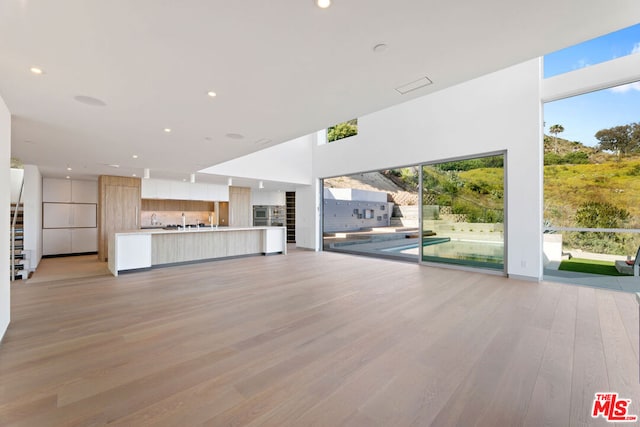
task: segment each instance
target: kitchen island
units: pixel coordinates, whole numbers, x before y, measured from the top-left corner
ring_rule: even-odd
[[[122,271],[132,270],[233,257],[281,253],[286,255],[286,227],[201,227],[176,230],[150,229],[113,233],[109,239],[108,268],[115,277]]]

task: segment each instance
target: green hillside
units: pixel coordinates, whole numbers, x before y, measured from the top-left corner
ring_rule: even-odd
[[[630,216],[623,225],[627,228],[640,228],[640,158],[630,158],[617,161],[610,161],[605,163],[595,164],[563,165],[549,165],[544,167],[544,218],[555,226],[576,227],[575,216],[578,209],[591,201],[606,203],[627,210]]]

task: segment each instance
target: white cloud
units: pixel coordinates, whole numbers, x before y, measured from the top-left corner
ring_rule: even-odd
[[[640,53],[640,42],[639,42],[635,44],[631,52],[631,54],[633,54]]]
[[[611,88],[611,92],[616,93],[624,93],[628,92],[632,90],[640,91],[640,82],[633,82],[635,83],[631,83]]]
[[[580,59],[577,63],[573,65],[573,69],[575,70],[580,69],[587,67],[591,65],[588,61],[587,59]]]

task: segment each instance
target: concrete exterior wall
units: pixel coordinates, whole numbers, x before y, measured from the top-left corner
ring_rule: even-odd
[[[394,203],[344,200],[325,199],[323,207],[324,211],[323,227],[323,231],[327,233],[349,231],[355,231],[364,228],[389,226]]]

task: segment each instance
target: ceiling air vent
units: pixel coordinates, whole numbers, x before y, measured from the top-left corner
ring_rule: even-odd
[[[422,78],[399,87],[395,89],[398,92],[403,95],[418,89],[432,84],[432,81],[426,77],[422,77]]]

